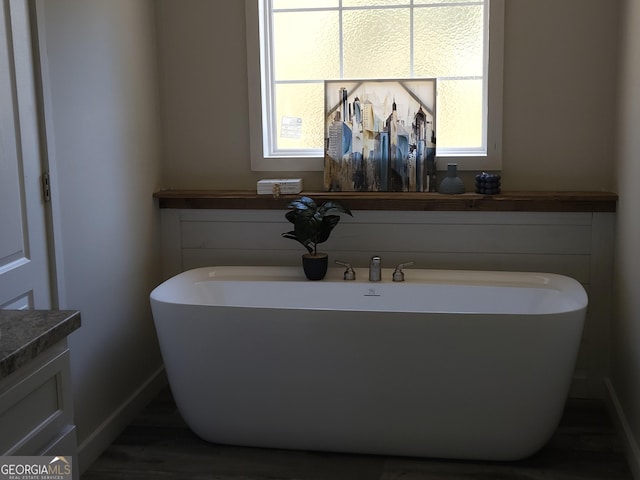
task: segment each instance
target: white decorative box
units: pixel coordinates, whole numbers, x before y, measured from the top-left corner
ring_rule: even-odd
[[[301,178],[297,178],[293,179],[262,179],[257,182],[257,194],[262,195],[297,194],[301,192],[303,188],[303,183]]]

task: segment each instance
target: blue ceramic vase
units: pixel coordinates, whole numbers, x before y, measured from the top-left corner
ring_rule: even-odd
[[[457,163],[449,163],[446,176],[440,183],[438,188],[438,192],[444,194],[460,194],[465,193],[465,187],[463,182],[457,174]]]

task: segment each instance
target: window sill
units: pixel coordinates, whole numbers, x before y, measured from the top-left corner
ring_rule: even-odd
[[[283,195],[277,198],[267,195],[257,195],[255,191],[207,190],[162,190],[154,193],[154,198],[158,199],[160,209],[286,209],[289,202],[302,194],[318,200],[332,199],[341,201],[351,210],[431,211],[456,211],[563,212],[615,212],[618,197],[616,193],[589,191],[531,191],[507,192],[492,196],[469,193],[458,195],[447,195],[435,193],[393,192],[303,192],[298,195]]]

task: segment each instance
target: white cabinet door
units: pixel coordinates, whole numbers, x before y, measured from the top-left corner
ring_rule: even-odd
[[[47,231],[45,209],[41,183],[42,168],[35,75],[30,34],[27,0],[0,0],[0,308],[51,308],[51,295],[47,249]]]

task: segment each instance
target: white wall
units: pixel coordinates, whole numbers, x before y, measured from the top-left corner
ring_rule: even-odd
[[[56,238],[61,244],[62,257],[57,260],[62,270],[61,307],[81,310],[82,327],[70,337],[72,379],[80,455],[80,465],[83,470],[108,444],[141,405],[129,401],[144,398],[136,395],[151,381],[151,392],[161,374],[161,362],[147,296],[160,279],[158,234],[159,216],[151,194],[160,186],[160,144],[153,1],[144,0],[47,0],[40,3],[40,34],[44,34],[45,87],[49,131],[48,142],[55,175],[53,192],[57,219]]]
[[[619,0],[507,0],[505,10],[503,190],[609,190],[613,188],[613,174],[619,7]],[[249,110],[247,95],[245,20],[244,2],[237,0],[158,0],[158,12],[161,94],[163,108],[164,184],[165,188],[229,188],[254,189],[256,180],[274,174],[251,172],[248,141],[249,116],[261,114]],[[305,189],[322,189],[322,172],[303,173]],[[473,186],[472,176],[467,176],[468,190]]]
[[[506,0],[505,5],[505,26],[503,190],[611,190],[613,186],[614,144],[616,116],[616,87],[618,68],[619,0]]]
[[[610,389],[617,412],[623,426],[636,479],[640,479],[640,376],[640,256],[638,248],[640,244],[640,217],[637,212],[640,201],[640,139],[637,128],[640,123],[640,38],[640,0],[625,0],[626,10],[623,15],[625,21],[622,38],[622,63],[620,89],[617,182],[619,197],[617,220],[616,271],[617,313],[612,332],[612,361]]]

